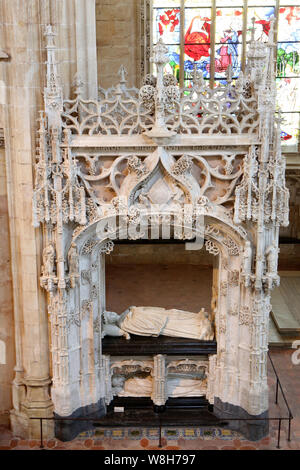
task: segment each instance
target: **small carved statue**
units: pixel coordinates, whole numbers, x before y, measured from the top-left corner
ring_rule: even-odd
[[[68,252],[68,257],[69,273],[71,281],[71,287],[75,287],[75,281],[79,276],[79,261],[78,250],[76,245],[73,241]]]
[[[124,383],[124,388],[118,392],[118,396],[123,396],[144,397],[151,396],[153,388],[153,380],[151,376],[148,376],[144,378],[136,376],[136,377],[127,378]]]
[[[51,241],[44,249],[43,252],[43,260],[42,273],[43,277],[48,277],[53,276],[55,255],[55,250],[54,245]]]
[[[250,280],[252,264],[252,252],[251,243],[248,239],[245,243],[245,245],[243,253],[242,272],[244,276],[245,280],[245,285],[247,288],[250,284]]]
[[[251,242],[247,240],[245,243],[245,246],[243,254],[243,270],[244,274],[249,275],[251,274],[252,255],[252,253]]]
[[[265,252],[266,260],[266,265],[267,263],[266,269],[267,273],[266,274],[268,281],[269,288],[272,288],[274,284],[279,286],[279,277],[277,273],[278,256],[279,250],[279,249],[275,240],[273,240],[273,242],[267,248]]]
[[[116,375],[112,377],[112,393],[114,396],[119,394],[124,388],[125,378],[124,376]]]
[[[271,245],[268,246],[265,253],[266,254],[267,268],[267,273],[273,276],[277,276],[277,269],[278,255],[279,249],[278,249],[276,241],[274,240]]]

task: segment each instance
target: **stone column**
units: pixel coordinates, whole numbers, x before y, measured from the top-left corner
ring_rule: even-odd
[[[84,97],[90,99],[97,99],[98,94],[97,77],[97,60],[96,35],[95,0],[76,0],[75,17],[76,15],[76,43],[77,65],[77,71],[84,84]]]
[[[46,58],[44,32],[46,24],[53,23],[56,30],[61,48],[58,66],[62,82],[70,83],[69,79],[77,70],[77,63],[85,73],[84,78],[88,76],[88,91],[97,88],[96,76],[89,69],[89,60],[83,62],[84,52],[77,51],[74,35],[83,46],[92,63],[94,58],[89,47],[93,43],[96,51],[96,39],[93,35],[94,28],[88,26],[94,22],[93,10],[94,0],[84,2],[68,0],[0,0],[0,12],[3,23],[0,30],[0,43],[11,59],[0,63],[0,79],[4,85],[5,100],[0,102],[6,145],[6,162],[11,245],[16,355],[15,378],[13,384],[13,402],[14,408],[11,413],[12,431],[29,438],[39,437],[39,422],[29,418],[34,417],[52,417],[53,407],[49,394],[51,381],[50,374],[48,319],[44,294],[39,287],[42,241],[42,231],[33,227],[32,220],[33,165],[36,153],[36,136],[38,111],[44,107],[42,94],[45,83],[45,64]],[[47,420],[44,424],[44,436],[52,437],[53,432],[53,422]],[[82,10],[87,3],[84,16]],[[96,70],[97,66],[93,63],[92,69]]]
[[[163,409],[166,402],[166,372],[165,355],[159,354],[154,356],[154,369],[153,373],[154,379],[154,384],[152,398],[154,404],[157,410]]]
[[[48,417],[52,415],[52,405],[49,395],[50,376],[49,369],[49,352],[47,315],[44,299],[38,287],[41,233],[32,227],[32,206],[31,202],[33,183],[32,166],[35,156],[35,142],[36,112],[42,105],[40,78],[43,67],[43,55],[40,50],[41,24],[41,16],[40,2],[17,0],[13,2],[1,0],[1,14],[4,24],[1,41],[11,58],[9,62],[2,63],[1,78],[5,84],[6,92],[6,103],[2,107],[6,148],[6,158],[12,261],[16,355],[15,378],[13,384],[13,400],[14,408],[11,413],[11,420],[13,431],[27,437],[38,437],[39,422],[30,419],[30,417]],[[51,423],[47,423],[45,427],[51,436]]]

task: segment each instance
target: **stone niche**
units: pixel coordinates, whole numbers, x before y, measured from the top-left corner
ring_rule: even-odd
[[[160,306],[166,309],[175,308],[196,313],[201,307],[210,312],[215,305],[216,297],[212,301],[214,256],[205,250],[189,251],[183,241],[150,240],[115,243],[114,250],[106,256],[106,309],[120,313],[134,303],[138,305],[151,305],[153,309]],[[128,405],[128,398],[150,398],[156,409],[163,409],[170,398],[206,397],[207,392],[208,370],[209,362],[206,348],[216,351],[215,340],[202,344],[202,352],[198,349],[199,344],[197,340],[162,336],[156,337],[137,337],[133,335],[128,341],[118,338],[104,337],[102,344],[102,349],[109,364],[111,388],[107,392],[107,405]],[[185,355],[177,355],[180,348]],[[196,351],[204,354],[195,356]],[[149,356],[150,351],[153,355]]]
[[[106,309],[120,313],[124,311],[131,305],[151,305],[156,307],[175,308],[192,312],[197,311],[202,307],[209,312],[211,305],[214,256],[203,249],[195,251],[186,250],[185,242],[168,240],[149,240],[142,243],[133,242],[115,243],[114,249],[106,258]]]

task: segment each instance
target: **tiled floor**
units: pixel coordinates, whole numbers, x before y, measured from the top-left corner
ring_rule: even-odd
[[[237,433],[229,430],[217,428],[186,428],[182,429],[166,428],[162,430],[162,450],[189,450],[271,450],[276,449],[277,439],[277,422],[271,422],[269,436],[258,442],[250,442]],[[77,449],[88,450],[92,449],[97,450],[151,450],[158,449],[158,429],[145,429],[125,428],[108,430],[98,429],[92,432],[84,433],[76,439],[70,442],[64,443],[55,439],[44,442],[45,448],[50,449],[63,449],[68,450]],[[281,441],[281,449],[300,450],[300,365],[293,364],[291,359],[294,349],[272,349],[271,355],[294,416],[292,424],[292,442],[287,442],[287,423],[282,424]],[[0,450],[9,449],[39,449],[40,442],[35,440],[26,441],[12,435],[10,431],[0,428]],[[279,399],[279,407],[274,406],[275,390],[275,378],[269,363],[270,403],[270,417],[288,416],[282,398]]]

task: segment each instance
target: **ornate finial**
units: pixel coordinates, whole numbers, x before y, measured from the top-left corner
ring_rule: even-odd
[[[233,72],[232,67],[230,64],[226,70],[226,76],[228,84],[231,84],[233,77]]]
[[[60,123],[60,114],[61,114],[63,105],[62,90],[59,83],[59,78],[57,70],[56,53],[56,47],[54,42],[54,38],[56,34],[53,30],[52,25],[47,25],[45,28],[45,32],[47,56],[47,83],[44,94],[45,100],[45,108],[48,118],[49,129],[53,126],[59,127]]]
[[[281,109],[278,109],[277,111],[277,115],[274,119],[274,120],[276,124],[278,129],[281,130],[281,126],[284,122],[284,118],[283,118]]]
[[[282,122],[281,109],[278,109],[277,113],[277,117],[275,117],[275,122],[280,123]]]
[[[193,72],[192,74],[194,83],[197,79],[197,74],[198,76],[197,71],[197,66],[196,62],[194,62],[193,67]]]
[[[237,79],[235,83],[235,88],[237,92],[238,93],[242,93],[244,85],[244,75],[242,70],[241,70]]]
[[[252,43],[255,39],[255,17],[252,17],[251,19],[252,27],[250,28],[251,34],[251,41]]]
[[[163,42],[161,37],[153,49],[153,55],[150,60],[156,64],[157,72],[156,86],[146,85],[140,89],[140,95],[145,99],[146,97],[147,106],[149,106],[149,100],[152,107],[152,102],[155,110],[155,123],[150,131],[145,132],[146,135],[161,142],[174,136],[177,133],[169,130],[166,125],[165,118],[165,110],[167,106],[168,91],[172,99],[177,96],[178,89],[174,84],[165,86],[163,72],[164,66],[168,61],[169,59],[167,55],[168,47]],[[166,81],[171,84],[170,78],[170,76]]]
[[[125,69],[124,65],[121,65],[120,69],[119,67],[118,75],[120,78],[120,83],[121,85],[125,85],[127,81],[127,78],[126,78],[128,74],[126,68]]]
[[[161,37],[159,40],[155,46],[153,48],[153,55],[150,59],[150,61],[156,64],[157,66],[166,64],[168,62],[169,58],[167,54],[168,52],[168,48],[164,43]]]
[[[114,95],[120,98],[122,95],[122,87],[121,83],[118,83],[115,88]]]
[[[42,109],[42,111],[39,111],[39,116],[38,121],[40,124],[39,130],[38,131],[40,134],[45,132],[46,126],[45,113]]]
[[[193,83],[193,87],[199,89],[204,87],[205,86],[205,82],[203,78],[203,75],[201,71],[197,69],[197,65],[195,62],[193,65],[193,75],[192,73],[193,79],[192,78]]]
[[[54,36],[55,38],[56,34],[53,30],[53,29],[52,25],[48,24],[50,25],[46,25],[44,35],[46,38],[47,43],[46,46],[47,50],[49,48],[55,47],[54,40]]]
[[[75,73],[74,77],[72,85],[74,88],[74,93],[79,99],[83,93],[84,82],[82,80],[79,74],[76,71],[76,75]]]
[[[270,27],[268,39],[269,44],[273,44],[274,38],[274,30],[275,18],[273,14],[270,18]]]

